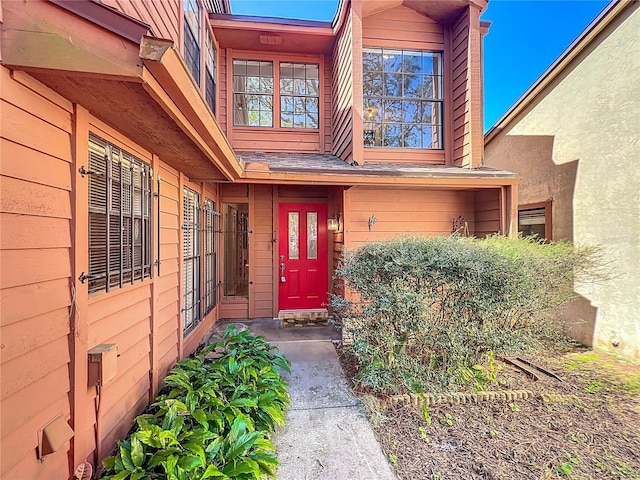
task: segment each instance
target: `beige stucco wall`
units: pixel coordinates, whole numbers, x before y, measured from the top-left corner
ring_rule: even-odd
[[[579,245],[601,246],[605,257],[616,277],[603,282],[576,285],[576,290],[583,298],[566,312],[572,334],[583,343],[614,350],[629,358],[640,360],[640,34],[640,10],[636,1],[617,19],[543,92],[533,101],[531,106],[486,145],[485,164],[514,171],[523,177],[520,189],[520,205],[553,199],[553,239],[569,238]]]

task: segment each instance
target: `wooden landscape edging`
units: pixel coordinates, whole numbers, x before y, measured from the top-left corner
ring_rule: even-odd
[[[574,395],[553,394],[549,393],[537,392],[524,390],[485,391],[468,393],[430,394],[413,394],[393,395],[381,399],[382,403],[392,406],[400,404],[404,405],[423,406],[432,406],[442,404],[457,404],[478,403],[486,401],[504,401],[511,402],[517,400],[526,400],[535,398],[539,398],[546,403],[571,403],[580,402],[580,399]]]

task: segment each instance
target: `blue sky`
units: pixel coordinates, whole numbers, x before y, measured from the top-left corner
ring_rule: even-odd
[[[495,122],[553,62],[600,12],[609,4],[607,0],[491,0],[481,19],[491,21],[492,25],[485,40],[485,130],[492,126]],[[269,16],[330,21],[334,15],[339,0],[231,0],[232,12],[236,14]]]

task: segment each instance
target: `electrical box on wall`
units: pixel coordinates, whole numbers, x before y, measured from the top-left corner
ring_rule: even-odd
[[[105,385],[115,377],[117,373],[117,344],[100,344],[88,351],[88,386]]]

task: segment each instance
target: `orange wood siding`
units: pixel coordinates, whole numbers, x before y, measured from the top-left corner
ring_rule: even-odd
[[[443,26],[431,19],[405,6],[400,6],[363,18],[363,45],[367,46],[412,48],[417,49],[425,49],[425,44],[444,46],[444,31]]]
[[[180,0],[102,0],[102,3],[111,6],[128,15],[143,21],[151,26],[155,35],[161,38],[171,39],[180,46]]]
[[[481,38],[479,20],[479,13],[475,7],[469,7],[459,18],[452,28],[452,78],[453,100],[452,108],[453,128],[453,164],[459,166],[474,167],[481,166],[484,146],[482,119],[482,95]]]
[[[228,86],[227,75],[228,70],[227,61],[227,49],[220,48],[218,51],[218,57],[217,90],[217,120],[221,128],[225,135],[229,136],[228,111],[228,99],[227,84]]]
[[[320,148],[318,131],[305,131],[302,129],[280,129],[264,128],[234,127],[232,147],[238,151],[288,152],[312,153],[319,152]]]
[[[404,189],[389,188],[355,187],[345,193],[345,245],[349,248],[354,248],[367,242],[388,239],[407,234],[436,235],[449,235],[452,230],[452,220],[461,214],[469,223],[470,232],[474,227],[474,193],[469,191]],[[368,220],[374,214],[377,220],[369,232]]]
[[[332,115],[331,119],[332,133],[332,142],[331,153],[348,162],[353,161],[354,114],[353,110],[354,102],[354,70],[353,47],[353,33],[352,29],[353,19],[353,13],[349,12],[342,29],[338,35],[332,58],[333,62],[332,70],[333,74],[332,97]]]
[[[156,308],[157,316],[155,320],[156,348],[155,356],[157,363],[155,367],[157,378],[163,378],[167,371],[179,359],[179,343],[181,335],[180,296],[179,257],[180,253],[178,248],[182,231],[180,230],[179,207],[182,197],[179,187],[179,172],[160,161],[159,170],[161,181],[159,189],[160,231],[159,249],[160,275],[154,279],[154,290],[156,297]],[[157,184],[153,187],[158,189]]]
[[[0,476],[4,479],[39,479],[70,476],[65,448],[56,453],[43,463],[36,460],[37,431],[61,413],[67,421],[71,417],[69,363],[69,311],[71,296],[69,287],[71,234],[71,159],[72,105],[28,76],[18,73],[13,76],[3,66],[0,70],[1,123],[0,146],[2,153],[0,172],[2,191],[0,199],[0,262],[2,266],[0,281],[2,343],[1,370],[1,441]]]
[[[474,233],[476,237],[481,238],[501,231],[500,208],[500,189],[488,189],[475,192],[475,217],[476,219]]]
[[[330,270],[331,275],[339,265],[344,245],[344,224],[345,220],[344,211],[344,191],[342,187],[332,187],[329,193],[329,201],[328,212],[329,218],[335,214],[339,215],[339,231],[330,232],[330,250],[329,254]],[[343,282],[338,279],[329,279],[332,283],[329,290],[335,295],[344,295],[345,291]]]
[[[269,185],[254,185],[253,190],[252,201],[254,218],[252,222],[252,239],[253,255],[250,251],[250,279],[253,283],[250,298],[251,304],[252,318],[270,318],[274,317],[273,300],[273,287],[274,277],[273,256],[274,242],[273,207],[272,197],[273,187]]]

